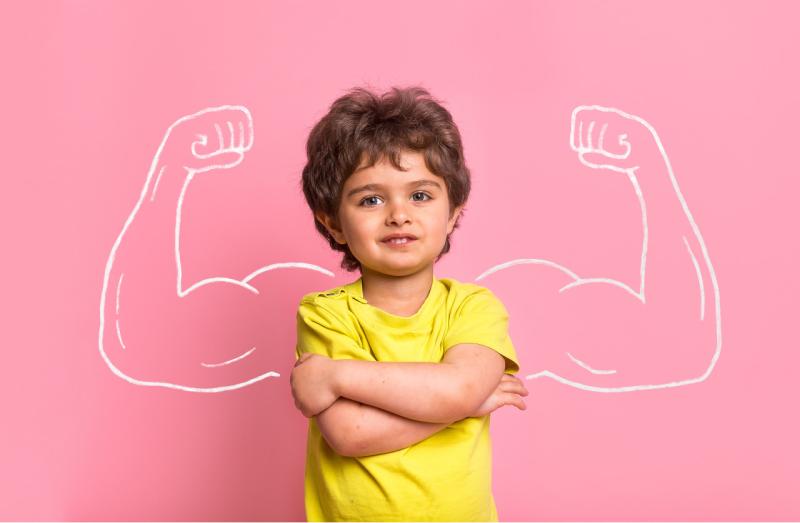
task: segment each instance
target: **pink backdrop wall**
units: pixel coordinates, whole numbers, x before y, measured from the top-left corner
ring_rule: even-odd
[[[332,101],[350,87],[422,84],[447,105],[462,131],[474,185],[467,212],[435,274],[487,285],[504,300],[529,392],[526,412],[507,406],[493,414],[494,490],[501,520],[800,520],[797,400],[798,188],[798,5],[793,2],[415,2],[72,2],[5,4],[0,30],[3,78],[3,301],[0,460],[0,518],[13,519],[301,520],[306,420],[293,406],[288,379],[294,360],[294,311],[300,295],[354,280],[316,234],[299,186],[306,134]],[[253,146],[224,156],[230,168],[197,173],[180,200],[186,173],[179,168],[195,135],[233,117]],[[176,291],[175,222],[179,200],[182,289],[216,276],[181,297]],[[250,111],[234,110],[184,122],[164,141],[168,129],[182,117],[230,103]],[[605,148],[597,151],[600,125],[606,125]],[[592,121],[595,151],[586,148]]]

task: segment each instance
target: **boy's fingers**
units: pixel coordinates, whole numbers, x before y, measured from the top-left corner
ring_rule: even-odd
[[[526,388],[525,387],[524,382],[520,379],[515,377],[516,382],[517,382],[522,390],[524,390],[524,394],[522,395],[528,395],[528,392]]]
[[[505,374],[504,373],[504,378],[508,377],[508,380],[513,381],[520,383],[524,383],[520,378],[515,375]]]
[[[505,392],[512,392],[526,397],[529,393],[528,391],[522,383],[515,380],[511,380],[504,382],[501,382],[498,388]]]
[[[519,395],[511,393],[506,395],[506,399],[504,402],[505,405],[513,405],[521,410],[525,410],[526,406],[524,402]]]

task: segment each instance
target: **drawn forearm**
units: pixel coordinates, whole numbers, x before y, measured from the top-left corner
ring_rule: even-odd
[[[566,283],[560,286],[535,335],[537,346],[548,348],[542,371],[532,374],[528,378],[549,377],[572,386],[600,392],[623,392],[695,383],[705,378],[719,353],[720,343],[718,290],[711,262],[698,227],[680,190],[666,151],[654,127],[642,118],[614,108],[593,105],[576,107],[571,115],[570,144],[581,163],[597,172],[614,172],[628,177],[640,207],[641,244],[636,275],[622,281],[594,274],[578,274],[560,267],[567,277]]]
[[[645,303],[669,303],[680,309],[697,311],[699,302],[704,301],[698,298],[710,284],[710,268],[703,254],[704,247],[697,227],[680,192],[666,158],[664,165],[648,167],[638,170],[631,177],[642,210],[642,247],[639,271],[640,284],[637,289]],[[680,279],[690,278],[698,282],[678,281]],[[699,306],[705,308],[706,302]]]
[[[207,339],[223,339],[225,333],[256,330],[255,323],[242,320],[248,314],[240,314],[232,319],[225,316],[230,310],[240,311],[254,307],[253,296],[259,292],[247,282],[225,277],[209,278],[190,285],[185,284],[180,254],[181,209],[188,185],[196,174],[237,166],[253,144],[252,119],[247,109],[240,106],[212,107],[178,118],[166,131],[150,163],[134,205],[111,249],[104,274],[100,316],[100,351],[109,367],[118,375],[132,382],[198,391],[221,392],[218,375],[229,363],[237,362],[237,371],[247,365],[238,362],[257,348],[246,340],[220,344],[212,349],[207,344],[190,342],[196,335],[199,310],[218,312],[217,317],[202,317],[202,328]],[[216,288],[229,293],[223,301],[218,293],[196,292],[190,300],[183,299],[206,284],[219,282],[237,285]],[[169,342],[165,351],[164,340]]]

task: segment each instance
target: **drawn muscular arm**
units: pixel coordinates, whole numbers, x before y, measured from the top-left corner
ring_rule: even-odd
[[[115,373],[137,383],[173,385],[200,387],[219,384],[218,369],[225,361],[246,356],[254,347],[253,339],[263,325],[259,326],[254,316],[241,312],[256,310],[258,291],[246,281],[229,278],[212,278],[190,285],[185,284],[180,250],[181,210],[188,187],[195,176],[232,168],[240,163],[253,142],[252,121],[249,113],[243,106],[225,106],[208,109],[180,118],[168,128],[155,154],[138,200],[113,247],[106,266],[101,305],[101,354]],[[225,340],[217,345],[188,342],[199,335],[206,340]],[[245,371],[243,377],[252,378],[255,372],[252,368]],[[248,365],[249,359],[236,363],[242,369]],[[229,335],[234,331],[240,339]]]
[[[527,377],[549,377],[580,388],[599,391],[622,391],[686,383],[704,378],[713,366],[720,347],[718,289],[705,245],[680,191],[669,161],[655,129],[641,118],[613,109],[596,106],[582,106],[573,111],[570,142],[580,161],[595,176],[626,176],[632,185],[641,208],[642,246],[636,283],[631,286],[616,280],[575,273],[552,262],[547,268],[549,287],[536,298],[545,304],[530,322],[537,327],[519,337],[546,353],[546,370]],[[534,284],[523,281],[527,274],[540,273],[532,267],[515,283],[533,288]],[[516,260],[506,265],[538,262],[543,273],[546,260]],[[561,272],[552,271],[556,265]]]

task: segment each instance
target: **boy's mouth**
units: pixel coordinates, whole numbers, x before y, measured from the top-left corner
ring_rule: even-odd
[[[385,238],[381,242],[394,246],[399,246],[406,245],[414,241],[416,241],[416,237],[409,235],[392,235]]]

